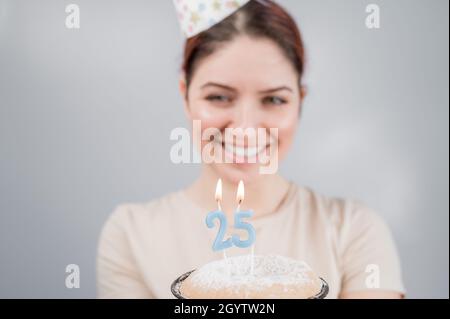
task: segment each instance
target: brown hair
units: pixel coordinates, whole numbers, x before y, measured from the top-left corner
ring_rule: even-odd
[[[298,74],[300,87],[303,73],[305,60],[303,43],[300,32],[294,20],[286,10],[271,0],[252,0],[234,13],[219,23],[197,35],[188,39],[185,44],[184,57],[182,68],[184,72],[187,86],[188,88],[192,79],[197,63],[202,59],[213,53],[220,45],[232,40],[236,35],[243,34],[256,37],[264,37],[272,40],[279,45],[285,55],[291,62]]]

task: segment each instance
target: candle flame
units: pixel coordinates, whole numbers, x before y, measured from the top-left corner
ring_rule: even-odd
[[[238,204],[241,204],[243,202],[244,198],[244,184],[242,180],[239,183],[237,191],[236,200]]]
[[[222,181],[223,180],[219,179],[216,185],[215,200],[219,202],[222,200]]]

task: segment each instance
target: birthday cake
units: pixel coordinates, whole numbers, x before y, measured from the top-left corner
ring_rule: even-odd
[[[307,299],[324,298],[329,290],[325,281],[317,276],[305,262],[275,255],[247,255],[227,258],[211,262],[178,278],[172,285],[172,292],[177,298],[192,299],[274,299]]]

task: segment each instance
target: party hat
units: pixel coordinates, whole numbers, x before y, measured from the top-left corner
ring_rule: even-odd
[[[251,0],[173,0],[176,8],[179,22],[182,30],[186,37],[189,38],[194,36],[208,29],[228,17]]]

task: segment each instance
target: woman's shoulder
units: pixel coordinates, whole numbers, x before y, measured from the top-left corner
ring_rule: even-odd
[[[332,224],[337,227],[344,227],[352,225],[361,226],[361,225],[380,224],[384,223],[382,218],[377,211],[359,199],[348,197],[332,196],[326,195],[311,188],[303,186],[297,186],[297,198],[299,205],[303,210],[313,214],[324,221]]]
[[[324,195],[309,188],[300,187],[298,196],[302,206],[310,215],[311,226],[326,230],[334,239],[341,252],[345,251],[351,245],[363,247],[383,247],[392,251],[393,243],[391,230],[385,220],[379,212],[358,199]]]
[[[300,187],[298,199],[304,207],[308,209],[311,216],[310,220],[312,225],[327,233],[327,238],[331,239],[334,254],[338,257],[337,262],[342,275],[342,291],[350,292],[367,290],[366,282],[367,274],[367,267],[375,265],[383,274],[383,280],[380,287],[382,290],[404,292],[405,290],[402,282],[400,262],[392,233],[384,219],[376,210],[358,199],[327,196],[305,187]]]

